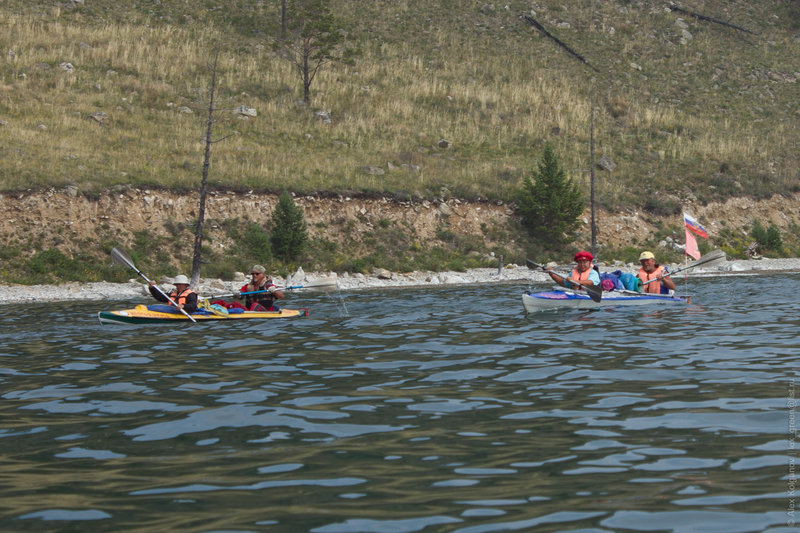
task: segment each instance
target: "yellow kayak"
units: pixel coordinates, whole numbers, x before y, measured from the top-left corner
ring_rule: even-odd
[[[98,318],[101,324],[143,324],[181,322],[190,322],[189,318],[174,307],[162,304],[154,305],[138,305],[132,309],[108,311],[102,311],[98,313]],[[196,322],[263,319],[290,318],[309,315],[308,309],[297,310],[293,309],[281,309],[277,311],[248,311],[240,309],[221,310],[215,309],[200,309],[190,315]]]

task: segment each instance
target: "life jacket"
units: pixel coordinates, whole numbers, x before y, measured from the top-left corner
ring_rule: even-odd
[[[262,293],[245,295],[245,308],[250,309],[256,304],[262,305],[266,310],[270,310],[273,306],[275,296],[269,292],[264,292]],[[267,291],[269,287],[274,286],[271,279],[265,278],[263,285],[257,286],[251,283],[242,288],[242,292]]]
[[[573,269],[569,277],[571,277],[577,281],[584,281],[589,280],[590,272],[591,274],[592,269],[588,269],[582,273],[577,270],[578,269]]]
[[[569,277],[576,281],[584,281],[589,280],[590,273],[592,272],[592,269],[587,269],[584,273],[579,272],[577,269],[573,269]],[[577,287],[571,283],[567,282],[565,277],[564,282],[564,286],[568,288],[576,289]]]
[[[186,304],[186,300],[189,295],[194,293],[188,286],[185,290],[180,293],[177,292],[177,290],[173,290],[169,295],[169,296],[174,302],[180,306],[184,306]],[[170,306],[173,303],[168,302]]]
[[[637,277],[641,280],[643,292],[654,294],[659,294],[669,292],[662,289],[662,285],[661,282],[644,283],[650,280],[654,279],[666,273],[665,267],[661,265],[656,265],[654,271],[650,273],[645,272],[644,269],[640,269],[637,275]]]

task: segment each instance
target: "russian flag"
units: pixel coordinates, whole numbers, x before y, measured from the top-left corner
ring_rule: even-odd
[[[707,239],[708,235],[705,229],[701,226],[697,220],[688,214],[684,213],[685,228],[693,233],[698,236]]]

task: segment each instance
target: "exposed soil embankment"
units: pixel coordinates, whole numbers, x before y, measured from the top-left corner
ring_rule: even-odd
[[[54,246],[69,254],[107,239],[124,246],[130,243],[135,232],[147,231],[153,235],[165,234],[176,227],[192,225],[198,214],[198,195],[128,188],[91,197],[83,196],[74,188],[0,194],[0,208],[4,214],[0,222],[0,234],[7,245],[17,246],[25,253]],[[421,242],[430,243],[443,228],[454,234],[480,236],[487,248],[498,244],[510,250],[518,248],[513,240],[514,212],[512,206],[498,202],[469,202],[457,199],[440,199],[436,201],[400,201],[386,197],[368,198],[341,196],[330,197],[298,196],[294,202],[303,209],[311,236],[358,246],[360,238],[377,225],[390,225],[408,232]],[[774,222],[783,232],[799,222],[800,194],[792,198],[775,197],[769,200],[755,201],[743,198],[732,199],[723,204],[690,205],[685,208],[704,224],[713,238],[723,230],[746,233],[754,219],[766,226]],[[252,221],[262,224],[269,223],[278,195],[268,193],[211,192],[206,207],[206,229],[213,246],[223,249],[233,244],[221,225],[226,220]],[[615,214],[598,209],[598,242],[610,247],[635,246],[663,227],[681,227],[680,214],[660,218],[637,210]],[[588,209],[583,218],[582,236],[576,243],[576,247],[589,247],[589,214]]]
[[[95,241],[101,236],[117,240],[123,245],[130,242],[136,232],[147,231],[155,235],[166,233],[181,225],[193,225],[198,213],[199,195],[150,190],[130,189],[102,194],[95,198],[88,198],[69,188],[65,190],[1,194],[0,206],[6,217],[0,222],[0,234],[6,242],[25,246],[35,243],[42,248],[57,247],[67,254]],[[514,211],[506,204],[482,202],[469,203],[454,199],[431,202],[398,201],[387,198],[328,197],[298,196],[294,202],[303,209],[311,236],[338,242],[346,240],[352,244],[376,225],[392,225],[408,231],[422,242],[434,239],[439,228],[444,227],[457,234],[483,235],[492,228],[504,228]],[[250,221],[262,224],[269,223],[278,195],[266,193],[211,192],[206,199],[206,231],[215,247],[226,248],[232,244],[221,223],[227,220]]]

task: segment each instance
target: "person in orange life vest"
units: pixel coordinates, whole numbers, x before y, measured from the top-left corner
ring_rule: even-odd
[[[173,284],[175,285],[175,289],[169,293],[169,297],[181,308],[188,313],[194,313],[197,309],[197,303],[198,297],[196,293],[189,288],[189,279],[184,275],[179,275],[174,278]],[[151,280],[149,284],[149,290],[152,296],[157,300],[161,302],[166,302],[172,305],[164,295],[155,288],[155,282]]]
[[[662,265],[656,264],[654,254],[649,251],[643,251],[639,257],[641,268],[638,272],[637,276],[642,282],[642,289],[645,293],[658,294],[669,294],[669,292],[675,290],[675,284],[670,277],[663,277],[669,271]],[[653,279],[657,280],[645,285],[644,283]]]
[[[266,276],[264,267],[260,265],[255,265],[251,270],[252,280],[240,289],[240,293],[247,293],[257,291],[267,291],[256,294],[245,294],[245,306],[247,310],[264,311],[276,311],[280,308],[274,305],[274,299],[284,299],[284,294],[275,286],[270,277]],[[236,297],[241,297],[241,294],[237,294]]]
[[[585,286],[600,286],[600,277],[598,272],[594,270],[592,265],[593,255],[587,251],[581,251],[575,254],[574,258],[576,265],[571,274],[566,278],[553,272],[549,266],[546,271],[555,282],[568,288],[576,289],[575,284],[569,282],[572,281]]]

